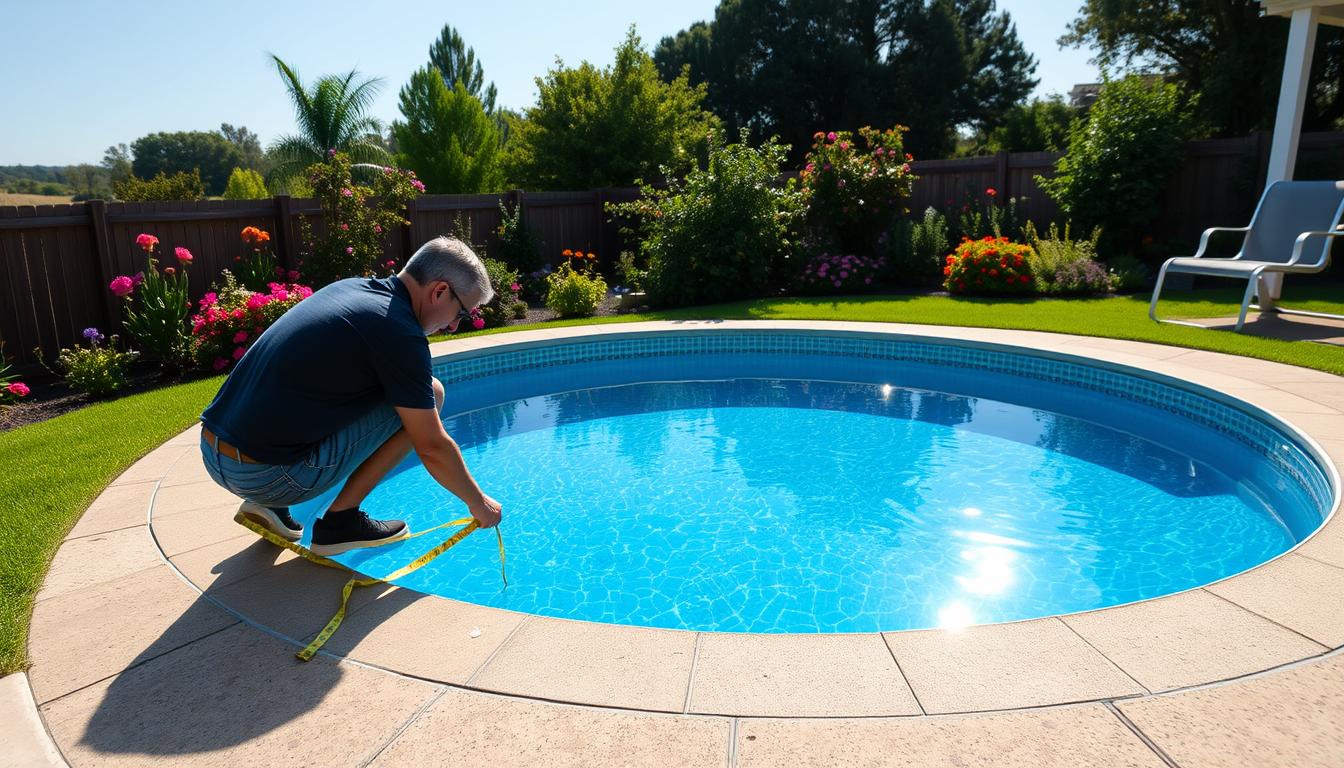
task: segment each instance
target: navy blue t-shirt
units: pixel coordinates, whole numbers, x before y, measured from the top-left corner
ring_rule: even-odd
[[[201,417],[204,426],[251,457],[269,464],[291,464],[308,455],[317,443],[365,415],[379,403],[408,408],[433,408],[432,369],[427,339],[413,311],[407,287],[395,276],[381,279],[353,278],[333,283],[292,307],[251,346]]]

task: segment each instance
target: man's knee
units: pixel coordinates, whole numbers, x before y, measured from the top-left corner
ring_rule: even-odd
[[[441,412],[445,401],[445,390],[443,384],[437,378],[433,378],[432,383],[436,405],[436,411]]]

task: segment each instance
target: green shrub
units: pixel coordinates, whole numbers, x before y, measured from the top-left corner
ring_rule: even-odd
[[[639,267],[635,254],[630,251],[622,251],[619,255],[615,269],[621,286],[629,291],[642,292],[645,288],[644,284],[648,275],[648,271]]]
[[[235,167],[230,174],[223,195],[223,199],[234,200],[264,199],[271,196],[260,173],[254,170]]]
[[[1108,271],[1111,276],[1113,290],[1129,292],[1142,290],[1147,287],[1150,273],[1145,264],[1136,257],[1124,254],[1111,258],[1107,263]]]
[[[1133,251],[1161,208],[1170,175],[1180,167],[1182,144],[1191,134],[1190,106],[1184,103],[1179,86],[1161,82],[1152,83],[1134,75],[1105,82],[1085,121],[1075,121],[1070,129],[1067,153],[1056,162],[1054,178],[1037,177],[1038,183],[1075,225],[1085,229],[1102,227],[1101,252],[1110,256]]]
[[[502,261],[489,258],[482,258],[494,295],[490,302],[480,308],[480,314],[488,326],[504,326],[512,318],[518,317],[516,305],[522,304],[522,316],[526,316],[526,303],[517,297],[521,287],[518,282],[518,272]]]
[[[523,272],[532,272],[540,267],[542,256],[542,243],[533,231],[522,221],[520,205],[516,205],[511,209],[501,200],[500,207],[500,224],[496,231],[498,242],[498,257],[508,265]]]
[[[104,336],[95,328],[87,328],[83,334],[89,343],[88,347],[77,345],[72,349],[61,349],[56,360],[56,364],[64,380],[76,391],[84,392],[96,397],[106,396],[126,386],[126,369],[129,364],[139,358],[139,352],[116,349],[120,337],[113,335],[107,345],[103,346]]]
[[[909,167],[910,156],[904,152],[902,137],[905,127],[898,127],[882,131],[862,127],[857,140],[850,131],[816,133],[801,176],[808,207],[808,221],[823,242],[831,243],[844,252],[868,255],[873,252],[880,235],[890,229],[893,223],[905,213],[904,205],[910,194],[914,177]]]
[[[1041,238],[1033,224],[1029,221],[1024,228],[1027,241],[1034,250],[1029,258],[1035,289],[1042,294],[1089,293],[1107,292],[1113,289],[1113,282],[1105,267],[1096,261],[1096,248],[1101,232],[1099,228],[1093,230],[1091,237],[1085,240],[1071,239],[1070,226],[1067,222],[1062,235],[1054,222],[1049,227],[1047,237]]]
[[[125,201],[180,201],[205,199],[205,189],[198,168],[188,172],[184,171],[168,175],[161,171],[152,178],[147,180],[132,175],[122,181],[113,181],[113,193],[119,199]]]
[[[600,276],[574,269],[567,260],[554,272],[547,276],[548,289],[546,296],[546,306],[554,311],[562,318],[591,316],[606,295],[607,285]]]
[[[712,147],[707,167],[690,172],[683,182],[672,181],[664,191],[645,184],[639,201],[609,205],[608,211],[637,220],[641,255],[648,260],[647,289],[654,304],[672,306],[716,303],[762,295],[775,283],[784,283],[793,275],[789,258],[795,246],[795,227],[804,211],[804,198],[792,179],[780,187],[776,182],[786,155],[786,149],[771,139],[756,149],[749,145],[744,130],[738,144]]]
[[[1027,198],[1012,197],[1000,204],[998,190],[991,187],[978,194],[967,190],[960,204],[951,209],[948,219],[950,241],[958,242],[964,239],[977,240],[987,236],[1014,239],[1021,237],[1023,223],[1018,217],[1018,202]]]
[[[913,223],[909,228],[908,241],[909,247],[904,250],[905,263],[894,265],[899,276],[912,283],[922,283],[937,275],[946,255],[951,251],[947,218],[930,205],[925,211],[922,219]]]

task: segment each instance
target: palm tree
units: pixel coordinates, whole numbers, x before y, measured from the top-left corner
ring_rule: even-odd
[[[391,164],[391,155],[374,139],[381,136],[382,124],[368,113],[381,85],[381,77],[355,82],[360,75],[355,69],[343,75],[326,75],[319,78],[307,89],[296,71],[272,53],[272,58],[294,104],[299,133],[280,137],[271,144],[270,151],[276,163],[268,178],[268,182],[282,184],[299,175],[309,166],[324,159],[328,150],[334,149],[347,153],[355,163]]]

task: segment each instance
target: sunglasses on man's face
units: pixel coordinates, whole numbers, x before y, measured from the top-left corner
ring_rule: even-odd
[[[449,283],[448,288],[451,298],[459,303],[460,308],[454,319],[454,323],[458,323],[471,318],[471,312],[457,295]]]

